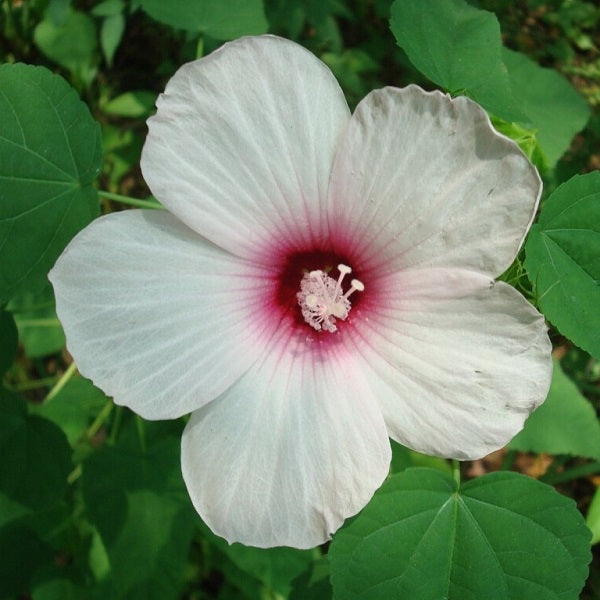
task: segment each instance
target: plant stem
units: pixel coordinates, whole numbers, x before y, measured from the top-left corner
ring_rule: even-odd
[[[141,200],[122,195],[99,190],[98,193],[100,196],[109,200],[117,201],[132,206],[142,208],[164,210],[164,208],[157,200]]]
[[[549,485],[554,485],[582,477],[600,472],[600,461],[594,461],[596,462],[589,463],[575,467],[559,473],[552,473],[548,475],[540,477],[540,481],[541,481]]]
[[[510,470],[515,460],[517,452],[513,450],[508,450],[505,455],[502,462],[501,469],[502,470]]]
[[[23,327],[53,327],[60,326],[60,323],[58,319],[54,317],[47,318],[41,318],[21,319],[19,323]]]
[[[460,488],[461,480],[460,467],[460,463],[457,459],[452,459],[452,465],[453,477],[456,483],[458,488]]]
[[[600,388],[597,384],[578,381],[579,382],[576,382],[579,388],[589,393],[595,394],[596,395],[600,395]]]
[[[112,400],[108,400],[105,404],[101,411],[90,426],[86,431],[86,437],[89,439],[93,438],[110,414],[114,405]]]
[[[82,464],[78,464],[68,476],[67,479],[68,484],[71,485],[81,476],[82,472]]]
[[[15,392],[20,392],[29,390],[38,389],[44,387],[49,387],[56,383],[58,379],[56,376],[52,376],[48,377],[34,380],[26,381],[14,384],[4,384],[8,389]]]
[[[111,432],[108,441],[109,444],[113,444],[116,442],[118,435],[123,416],[123,406],[117,406],[115,416],[113,423]]]
[[[143,454],[146,454],[147,448],[146,441],[145,428],[145,424],[144,420],[140,417],[136,415],[136,426],[141,450]]]
[[[44,399],[42,403],[46,403],[53,399],[64,387],[76,371],[77,369],[76,365],[73,361],[69,366],[48,393]]]
[[[47,301],[49,302],[44,302],[37,304],[29,306],[19,307],[11,307],[9,311],[12,315],[19,314],[30,313],[34,312],[48,308],[51,308],[55,306],[55,301]]]
[[[201,34],[198,39],[196,51],[196,59],[199,59],[203,57],[204,53],[204,38]]]

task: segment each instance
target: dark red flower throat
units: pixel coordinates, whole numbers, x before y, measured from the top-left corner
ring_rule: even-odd
[[[360,273],[354,270],[353,262],[350,256],[330,251],[315,250],[311,251],[295,252],[287,254],[280,267],[277,283],[275,302],[281,310],[293,317],[295,325],[319,335],[331,335],[326,330],[316,331],[307,321],[303,315],[298,299],[298,295],[301,289],[301,283],[308,274],[320,271],[331,278],[337,280],[339,275],[338,265],[348,265],[352,270],[352,278],[362,280]],[[352,299],[352,309],[354,310],[361,304],[362,294],[353,294]],[[350,315],[347,320],[337,319],[336,324],[342,327],[350,321]],[[348,289],[350,281],[345,281],[344,292]]]

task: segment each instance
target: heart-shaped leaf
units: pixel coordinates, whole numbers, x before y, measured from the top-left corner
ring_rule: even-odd
[[[459,489],[453,479],[436,470],[416,468],[391,477],[377,493],[369,505],[334,537],[329,553],[334,598],[348,600],[387,600],[391,598],[417,598],[421,600],[484,600],[576,600],[587,576],[587,566],[591,558],[589,543],[591,535],[573,501],[540,482],[512,472],[497,472],[469,481]]]
[[[17,292],[40,287],[48,271],[71,238],[99,213],[98,194],[92,184],[99,171],[102,157],[100,129],[76,93],[63,79],[44,68],[18,64],[5,64],[0,66],[0,200],[0,303],[6,302]]]
[[[550,322],[554,324],[561,333],[583,349],[600,360],[600,171],[580,176],[575,176],[556,189],[543,205],[537,224],[532,227],[525,248],[526,255],[525,268],[537,295],[539,307]]]
[[[559,363],[555,362],[552,382],[548,396],[544,403],[529,416],[522,431],[510,442],[509,447],[517,450],[540,453],[563,454],[593,458],[600,461],[600,427],[594,407],[586,398],[582,396],[576,386],[562,370]]]

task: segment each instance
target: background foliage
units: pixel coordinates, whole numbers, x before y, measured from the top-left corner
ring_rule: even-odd
[[[145,598],[288,598],[292,599],[369,598],[536,600],[548,598],[574,599],[581,598],[600,598],[600,556],[595,549],[589,574],[590,544],[600,541],[600,264],[600,85],[600,7],[592,0],[287,0],[0,0],[0,377],[0,598]],[[516,140],[542,173],[545,189],[540,214],[520,255],[503,278],[525,294],[547,316],[555,349],[555,371],[549,398],[507,448],[483,460],[462,464],[462,483],[446,461],[417,454],[394,444],[393,474],[362,513],[347,523],[330,545],[307,552],[284,548],[261,550],[228,544],[210,533],[193,510],[180,475],[179,446],[183,422],[146,422],[114,403],[78,373],[68,353],[46,274],[70,238],[97,215],[131,206],[156,207],[139,173],[139,155],[155,99],[177,67],[218,47],[225,40],[268,31],[300,42],[324,60],[338,77],[352,108],[371,88],[411,83],[472,97],[488,111],[497,129]]]

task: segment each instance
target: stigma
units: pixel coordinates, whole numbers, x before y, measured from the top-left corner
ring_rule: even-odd
[[[332,333],[337,331],[336,319],[346,320],[351,308],[349,297],[354,291],[364,291],[364,284],[357,279],[352,279],[348,290],[343,293],[342,284],[344,279],[352,270],[348,265],[338,264],[339,275],[337,281],[321,270],[310,271],[303,276],[300,283],[300,291],[296,294],[302,315],[306,323],[318,331],[324,330]]]

